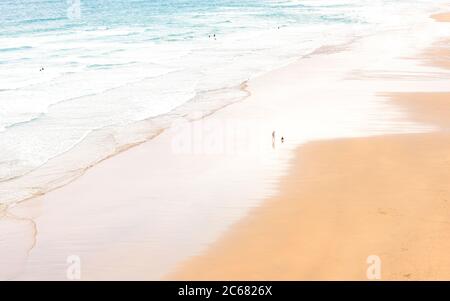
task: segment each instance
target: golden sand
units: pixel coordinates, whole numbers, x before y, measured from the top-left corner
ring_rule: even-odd
[[[295,280],[366,279],[367,259],[370,255],[378,255],[382,262],[382,279],[450,279],[450,219],[450,134],[399,135],[373,138],[351,139],[311,143],[298,150],[289,175],[282,182],[279,195],[252,212],[248,218],[237,224],[231,232],[205,254],[188,262],[169,278],[176,279],[260,279]]]

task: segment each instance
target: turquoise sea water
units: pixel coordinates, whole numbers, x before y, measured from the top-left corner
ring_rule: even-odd
[[[86,167],[114,153],[124,145],[140,142],[150,138],[161,129],[168,127],[173,120],[194,111],[206,114],[245,96],[238,86],[245,80],[299,58],[325,45],[336,45],[349,42],[356,37],[408,24],[409,18],[443,1],[410,1],[322,0],[300,1],[258,0],[152,0],[79,0],[62,1],[26,0],[1,0],[0,5],[0,203],[16,201],[49,189],[76,175]]]
[[[359,21],[337,10],[333,13],[322,14],[323,10],[337,9],[354,5],[351,1],[338,1],[333,5],[331,1],[313,4],[300,1],[271,1],[249,0],[244,1],[228,0],[142,0],[138,1],[110,0],[93,0],[45,1],[41,0],[29,1],[16,1],[10,0],[1,2],[2,16],[2,27],[0,31],[2,35],[32,34],[40,34],[54,32],[64,32],[68,30],[94,30],[104,26],[109,28],[126,27],[144,28],[150,35],[139,37],[145,40],[180,40],[193,39],[212,32],[227,32],[261,26],[275,26],[281,24],[292,24],[318,22],[352,22]],[[242,23],[242,18],[246,19],[247,23]]]

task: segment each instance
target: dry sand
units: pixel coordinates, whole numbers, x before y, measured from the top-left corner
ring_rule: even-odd
[[[324,280],[366,279],[367,259],[370,255],[378,255],[382,262],[382,279],[450,279],[450,273],[450,219],[450,133],[435,134],[399,135],[372,138],[350,139],[310,143],[298,150],[289,176],[283,179],[279,195],[267,201],[264,206],[256,209],[204,255],[187,262],[179,271],[168,278],[174,279],[210,279],[221,280],[231,279]]]

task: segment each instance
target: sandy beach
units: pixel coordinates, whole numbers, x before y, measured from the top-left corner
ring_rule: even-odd
[[[450,258],[446,255],[449,247],[450,181],[450,93],[390,93],[391,100],[404,108],[414,120],[434,124],[440,129],[435,132],[424,134],[400,135],[388,135],[370,138],[344,139],[309,143],[298,148],[288,176],[284,177],[281,182],[279,195],[270,199],[261,207],[254,210],[248,218],[240,222],[224,237],[204,254],[187,262],[168,279],[223,279],[343,280],[367,280],[368,256],[375,255],[381,259],[383,280],[437,280],[450,279]],[[441,42],[426,51],[425,58],[431,58],[434,65],[449,69],[448,60],[450,49],[448,42]],[[450,21],[450,14],[440,14],[432,17],[439,21]]]
[[[199,120],[177,124],[151,140],[120,153],[88,169],[81,177],[62,187],[0,211],[0,279],[27,280],[67,280],[68,258],[75,256],[81,260],[82,280],[156,280],[161,279],[222,280],[317,280],[348,279],[367,280],[367,258],[373,254],[382,260],[382,280],[450,279],[450,258],[447,254],[450,246],[450,133],[449,48],[445,38],[425,35],[420,41],[415,39],[415,32],[425,26],[418,24],[401,32],[386,32],[379,36],[369,36],[350,44],[334,45],[311,54],[293,63],[250,80],[243,87],[251,96]],[[446,28],[450,14],[438,14],[429,19],[428,28]]]
[[[172,279],[261,280],[268,279],[295,280],[366,280],[367,258],[371,255],[379,256],[382,263],[382,280],[433,279],[448,279],[450,274],[450,260],[447,255],[450,225],[448,221],[450,192],[448,185],[450,165],[450,135],[446,133],[436,134],[405,135],[318,142],[310,143],[298,149],[289,176],[283,179],[280,188],[282,192],[251,213],[249,217],[239,223],[204,255],[187,262],[179,271],[168,278]]]

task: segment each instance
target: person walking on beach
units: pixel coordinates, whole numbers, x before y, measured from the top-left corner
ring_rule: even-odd
[[[272,148],[275,149],[275,131],[273,131],[272,134]]]

